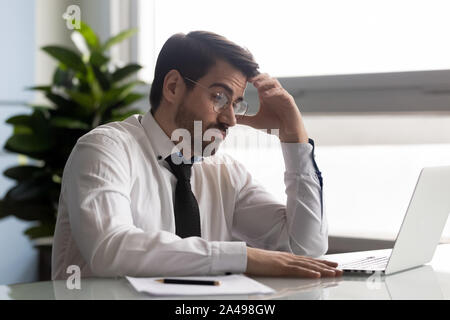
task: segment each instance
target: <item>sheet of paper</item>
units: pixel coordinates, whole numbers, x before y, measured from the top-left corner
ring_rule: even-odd
[[[125,277],[138,292],[145,292],[152,295],[163,296],[212,295],[228,295],[251,294],[267,294],[276,292],[271,288],[266,286],[242,274],[234,274],[236,275],[214,276],[200,276],[178,277],[168,277],[166,278],[187,279],[194,279],[220,281],[220,285],[216,286],[204,285],[192,285],[170,284],[161,283],[155,280],[163,278],[161,277],[141,278],[129,277]]]

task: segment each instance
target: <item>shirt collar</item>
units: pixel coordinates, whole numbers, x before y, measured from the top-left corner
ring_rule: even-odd
[[[149,140],[152,145],[158,160],[162,160],[174,153],[179,154],[177,155],[182,156],[181,152],[174,143],[167,135],[162,129],[155,119],[150,110],[142,118],[141,123],[144,129]],[[203,162],[203,157],[198,156],[194,156],[194,162]]]

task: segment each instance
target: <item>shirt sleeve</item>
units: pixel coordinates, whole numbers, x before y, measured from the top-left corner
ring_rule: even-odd
[[[62,191],[67,199],[71,233],[84,259],[93,273],[98,276],[135,276],[188,275],[220,274],[226,272],[244,272],[246,268],[246,246],[245,242],[207,241],[198,237],[182,238],[170,232],[160,230],[144,231],[134,225],[129,196],[131,188],[130,161],[124,147],[108,136],[97,134],[80,140],[77,144],[65,169]]]
[[[252,177],[242,164],[237,162],[238,175],[243,177],[242,186],[239,191],[237,198],[233,223],[233,230],[236,237],[245,241],[251,246],[264,249],[285,251],[307,256],[316,257],[323,255],[328,249],[328,233],[327,222],[323,206],[323,184],[322,175],[316,163],[314,153],[314,141],[310,138],[308,143],[281,143],[285,166],[284,180],[286,189],[287,200],[286,204],[281,203]]]

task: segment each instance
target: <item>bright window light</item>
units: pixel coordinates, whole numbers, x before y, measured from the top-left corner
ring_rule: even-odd
[[[394,240],[400,228],[420,172],[423,167],[444,166],[450,165],[450,144],[375,145],[331,146],[323,146],[319,144],[316,148],[316,160],[324,179],[324,205],[328,218],[330,235],[363,238]],[[282,203],[286,203],[284,176],[284,162],[280,146],[276,137],[259,134],[255,137],[254,130],[247,127],[237,127],[232,130],[219,152],[226,152],[242,163],[253,176],[258,181]],[[442,241],[450,242],[450,217],[442,234]],[[238,144],[232,142],[239,139]]]
[[[139,10],[139,60],[146,67],[141,75],[144,79],[151,82],[157,55],[165,41],[172,35],[179,32],[186,33],[195,30],[206,30],[218,33],[247,48],[253,53],[262,71],[277,77],[388,72],[450,69],[450,43],[448,35],[450,24],[448,17],[450,10],[450,2],[445,0],[381,0],[375,1],[353,0],[303,0],[299,1],[283,0],[272,1],[266,0],[251,1],[231,0],[224,2],[205,0],[188,1],[182,0],[141,0]]]

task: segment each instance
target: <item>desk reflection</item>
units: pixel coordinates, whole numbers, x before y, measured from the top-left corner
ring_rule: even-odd
[[[251,299],[272,299],[295,300],[320,300],[327,299],[326,293],[328,292],[325,289],[338,286],[343,279],[341,276],[337,278],[304,279],[296,278],[256,278],[254,279],[276,290],[275,294],[263,295],[255,295],[248,297]]]
[[[385,280],[387,289],[392,300],[404,299],[409,300],[415,300],[419,299],[424,300],[437,300],[444,299],[444,296],[440,287],[436,274],[431,266],[426,265],[422,267],[399,273],[388,276],[387,275]]]
[[[267,295],[238,295],[221,296],[159,297],[137,292],[133,288],[125,278],[86,278],[81,280],[81,289],[68,289],[65,280],[41,282],[4,286],[1,299],[55,299],[59,300],[76,299],[96,300],[133,299],[233,299],[239,300],[254,299],[312,300],[329,299],[396,299],[444,299],[443,291],[440,286],[438,276],[431,266],[427,265],[421,267],[386,276],[378,274],[372,275],[346,275],[336,278],[307,279],[291,278],[278,278],[258,277],[253,279],[275,289],[276,293]],[[448,274],[438,273],[442,279],[447,279]]]
[[[403,300],[413,300],[444,299],[444,297],[435,272],[430,265],[424,266],[389,275],[374,274],[369,276],[367,275],[344,275],[341,285],[329,291],[328,299],[380,299]]]

